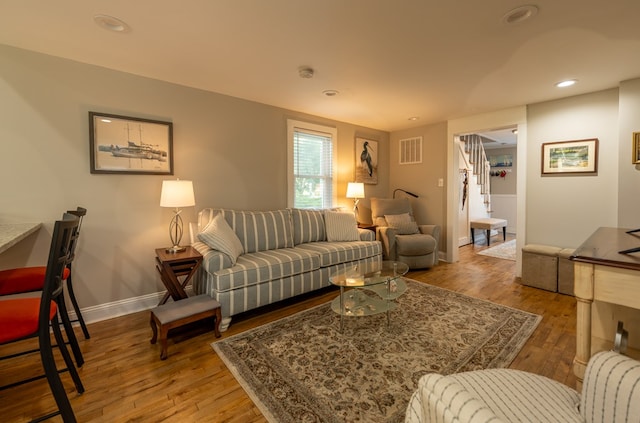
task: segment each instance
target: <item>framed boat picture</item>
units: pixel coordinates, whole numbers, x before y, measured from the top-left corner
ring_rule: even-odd
[[[173,156],[172,123],[168,122],[94,112],[89,112],[90,142],[90,172],[94,174],[136,174],[173,175]]]

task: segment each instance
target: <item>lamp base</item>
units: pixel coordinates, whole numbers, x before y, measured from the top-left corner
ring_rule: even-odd
[[[175,245],[169,248],[166,248],[165,252],[173,254],[185,251],[186,249],[186,247],[182,247],[178,245]]]

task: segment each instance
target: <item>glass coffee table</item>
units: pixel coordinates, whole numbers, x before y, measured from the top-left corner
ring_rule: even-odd
[[[390,326],[390,312],[396,308],[394,300],[403,294],[407,288],[402,276],[407,273],[409,269],[407,264],[394,261],[384,261],[364,264],[338,271],[329,276],[330,283],[340,287],[340,294],[331,304],[332,310],[340,315],[340,331],[343,332],[343,316],[368,316],[386,312],[387,316],[387,326]],[[367,295],[364,290],[375,293],[377,295]],[[347,290],[344,288],[353,288]]]

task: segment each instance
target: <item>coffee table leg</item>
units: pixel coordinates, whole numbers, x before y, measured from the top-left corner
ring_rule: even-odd
[[[343,298],[344,291],[344,287],[340,286],[340,331],[342,334],[343,330],[343,323],[344,305],[344,296]]]
[[[390,296],[391,290],[390,292],[391,281],[389,278],[387,281],[387,300],[386,298],[387,306],[387,312],[386,310],[387,316],[387,324],[388,330],[390,327]],[[395,268],[395,263],[394,265],[394,270]],[[394,271],[394,276],[395,274],[395,269]]]

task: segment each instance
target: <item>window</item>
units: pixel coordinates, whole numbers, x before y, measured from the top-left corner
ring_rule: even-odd
[[[292,120],[288,120],[288,206],[298,208],[328,208],[334,206],[336,198],[336,181],[334,177],[335,167],[335,156],[337,137],[337,132],[336,128],[329,127]]]

